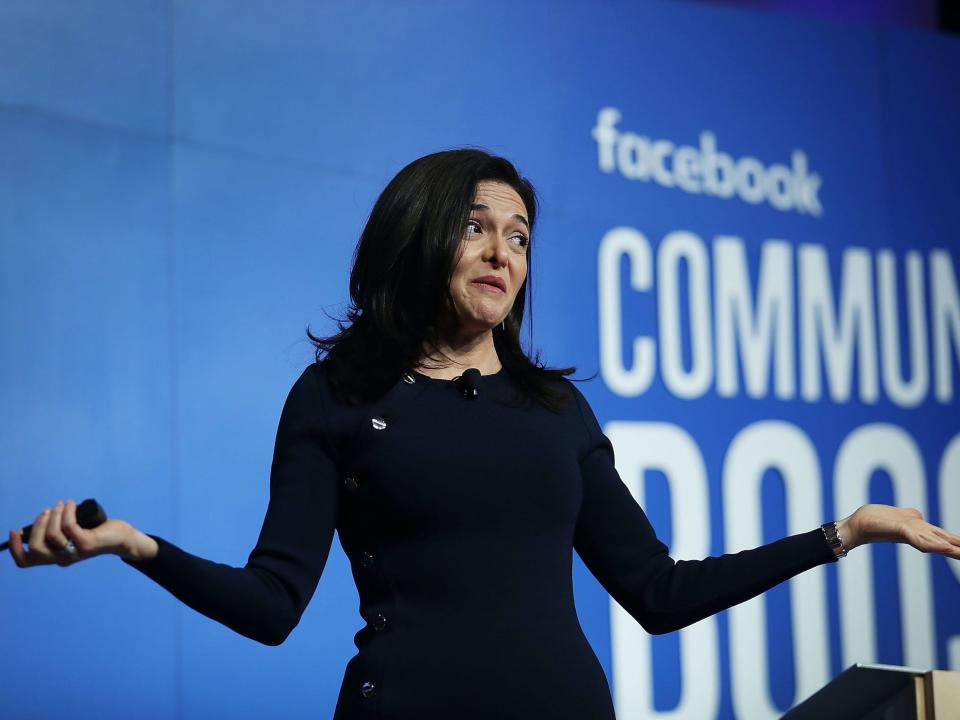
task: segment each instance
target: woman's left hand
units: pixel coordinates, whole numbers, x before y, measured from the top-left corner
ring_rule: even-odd
[[[881,542],[892,542],[909,544],[922,552],[942,554],[948,557],[960,560],[960,536],[949,532],[924,520],[921,512],[912,508],[901,508],[880,504],[868,504],[862,506],[851,515],[837,523],[839,534],[848,551],[860,545]]]

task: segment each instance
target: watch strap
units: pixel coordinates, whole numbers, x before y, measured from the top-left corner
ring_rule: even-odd
[[[847,551],[843,544],[842,539],[839,534],[836,522],[832,521],[824,524],[820,527],[824,533],[827,543],[837,559],[843,558],[847,555]]]

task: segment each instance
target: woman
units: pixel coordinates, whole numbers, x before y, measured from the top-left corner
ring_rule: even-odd
[[[380,195],[358,245],[350,280],[352,307],[335,336],[316,339],[317,359],[293,385],[281,415],[271,473],[271,496],[261,533],[245,567],[235,568],[202,559],[116,519],[90,531],[77,527],[72,500],[40,513],[26,551],[16,530],[9,537],[19,567],[55,563],[63,567],[98,554],[113,553],[159,583],[192,608],[262,643],[280,644],[299,621],[324,567],[335,529],[351,562],[366,625],[354,638],[359,651],[347,664],[335,718],[614,718],[606,676],[579,627],[573,601],[571,566],[573,548],[606,589],[649,633],[668,633],[759,594],[802,571],[831,561],[865,542],[894,541],[960,559],[960,538],[925,522],[918,511],[868,504],[841,521],[735,555],[674,563],[615,470],[612,448],[583,396],[566,377],[574,368],[550,369],[524,354],[519,340],[530,271],[532,233],[538,208],[533,189],[508,161],[473,149],[431,154],[405,167]],[[468,385],[466,369],[479,369],[480,378]]]

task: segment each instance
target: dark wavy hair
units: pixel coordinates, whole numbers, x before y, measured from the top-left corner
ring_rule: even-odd
[[[505,370],[526,397],[558,411],[571,396],[563,377],[574,373],[577,368],[549,368],[541,363],[539,350],[530,358],[521,345],[520,332],[528,301],[532,312],[532,239],[539,202],[532,184],[520,175],[511,162],[480,149],[456,149],[429,154],[410,163],[393,178],[377,199],[355,249],[350,276],[350,305],[343,319],[336,318],[339,332],[329,337],[317,337],[307,328],[307,335],[316,348],[316,362],[325,362],[337,399],[355,404],[378,399],[423,357],[425,347],[436,351],[443,316],[453,307],[448,285],[462,249],[465,228],[478,183],[483,180],[504,182],[518,192],[527,210],[531,240],[527,247],[527,276],[504,323],[493,330],[494,347]],[[532,348],[532,313],[527,344]]]

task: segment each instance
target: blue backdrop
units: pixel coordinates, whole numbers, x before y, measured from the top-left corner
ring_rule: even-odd
[[[274,431],[286,392],[312,355],[303,328],[325,331],[345,306],[350,253],[377,194],[400,166],[437,149],[476,144],[509,157],[535,182],[544,203],[534,251],[534,340],[549,362],[599,376],[582,387],[615,446],[621,474],[677,558],[732,552],[847,515],[868,500],[916,507],[955,532],[960,531],[960,299],[957,255],[960,148],[960,41],[925,32],[883,30],[681,3],[420,2],[407,7],[377,3],[6,0],[0,9],[0,514],[8,526],[27,522],[58,498],[97,497],[109,512],[204,557],[241,566],[256,540],[266,503]],[[336,547],[301,625],[280,648],[262,647],[189,610],[115,557],[24,572],[1,566],[0,716],[81,717],[329,717],[361,618],[346,558]],[[960,670],[960,564],[887,545],[859,550],[836,566],[815,569],[742,606],[669,636],[648,637],[618,608],[577,560],[574,567],[577,606],[585,631],[610,677],[620,718],[775,718],[855,661]]]

